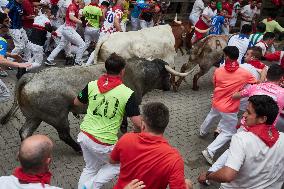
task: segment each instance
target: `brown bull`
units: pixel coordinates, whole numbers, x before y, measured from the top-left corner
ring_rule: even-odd
[[[205,38],[204,38],[198,42],[192,47],[188,62],[188,63],[183,64],[181,68],[181,72],[185,72],[187,70],[192,69],[198,64],[200,68],[199,72],[198,73],[194,75],[193,81],[193,85],[192,89],[194,90],[198,90],[199,88],[197,83],[199,78],[208,72],[210,68],[214,65],[219,63],[222,59],[223,53],[223,48],[227,46],[227,42],[230,36],[226,35],[211,35]],[[184,77],[179,77],[177,81],[175,83],[173,87],[176,92],[184,79]]]
[[[175,46],[176,53],[179,49],[181,52],[183,56],[184,54],[182,48],[183,46],[188,52],[192,47],[192,45],[191,40],[193,36],[194,32],[194,28],[191,22],[189,21],[178,21],[174,20],[170,25],[172,29],[173,34],[175,38]]]

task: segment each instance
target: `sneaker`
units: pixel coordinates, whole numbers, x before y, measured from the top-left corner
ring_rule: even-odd
[[[200,131],[199,135],[200,137],[204,137],[209,133],[204,133],[201,131]]]
[[[8,75],[8,73],[6,71],[2,70],[0,70],[0,77],[7,77]]]
[[[206,149],[202,151],[202,154],[203,156],[210,165],[213,165],[214,162],[213,157],[212,158],[208,151],[207,149]]]
[[[49,66],[53,66],[57,64],[48,60],[47,59],[44,63]]]

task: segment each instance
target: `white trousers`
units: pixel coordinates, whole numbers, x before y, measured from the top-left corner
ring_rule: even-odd
[[[10,93],[9,89],[7,87],[4,82],[0,79],[0,103],[9,100],[10,96],[11,96]]]
[[[59,44],[51,53],[47,59],[47,60],[52,62],[58,54],[59,52],[65,48],[71,43],[77,46],[78,48],[76,52],[76,56],[75,61],[76,63],[80,63],[82,59],[83,54],[85,50],[85,43],[81,37],[76,31],[73,27],[68,26],[64,26],[62,30],[62,36]]]
[[[99,29],[92,27],[87,27],[85,28],[84,37],[86,45],[85,49],[86,49],[90,46],[91,42],[97,42],[97,41],[99,37]]]
[[[235,113],[226,113],[220,112],[216,109],[212,107],[209,113],[202,124],[200,128],[200,132],[201,134],[205,134],[209,132],[209,130],[213,125],[213,121],[217,118],[222,118],[219,122],[218,127],[221,131],[221,132],[217,137],[207,148],[209,154],[213,157],[216,151],[220,148],[227,142],[231,139],[232,135],[236,133],[237,130],[236,127],[238,120],[237,116],[237,112]]]
[[[122,20],[120,23],[121,28],[123,32],[126,32],[127,26],[127,20]]]
[[[140,20],[140,25],[142,29],[145,28],[153,27],[154,25],[154,23],[152,19],[150,22],[146,22],[145,20]]]
[[[29,63],[32,63],[32,67],[28,69],[34,69],[40,67],[43,61],[44,50],[42,46],[37,45],[30,42],[28,43],[28,47],[30,50],[32,55],[30,59],[29,58]]]
[[[246,109],[248,105],[248,97],[244,98],[241,98],[240,101],[240,111],[246,111]]]
[[[15,46],[11,53],[14,54],[20,54],[24,53],[24,58],[27,60],[29,60],[31,54],[28,48],[27,49],[28,39],[26,32],[23,28],[19,29],[9,29],[9,35],[12,37],[14,45]]]
[[[80,132],[77,141],[79,142],[82,149],[83,155],[86,165],[80,177],[78,185],[78,189],[100,189],[103,185],[111,180],[117,175],[119,174],[120,169],[120,165],[118,164],[114,165],[109,163],[109,156],[114,146],[115,145],[109,146],[102,145],[96,143],[87,136],[84,133]]]
[[[135,18],[131,16],[131,21],[132,31],[136,31],[140,29],[140,19],[139,18]]]

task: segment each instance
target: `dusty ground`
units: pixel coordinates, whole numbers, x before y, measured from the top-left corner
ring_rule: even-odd
[[[200,79],[200,91],[191,91],[191,83],[192,75],[187,78],[188,83],[183,83],[180,89],[177,93],[171,91],[167,92],[158,91],[158,90],[148,93],[143,99],[142,104],[157,101],[165,103],[170,109],[170,122],[165,134],[170,143],[179,150],[184,160],[186,177],[193,180],[195,188],[203,188],[197,182],[197,177],[200,172],[208,169],[208,165],[202,156],[201,151],[213,140],[213,136],[211,135],[204,139],[198,138],[199,127],[202,122],[209,111],[211,106],[211,100],[210,95],[212,91],[211,76],[212,78],[212,68],[211,71]],[[36,133],[46,134],[54,140],[55,144],[53,159],[51,170],[53,174],[52,184],[62,187],[66,189],[76,188],[78,180],[84,164],[82,156],[77,155],[73,150],[59,139],[55,129],[46,123],[42,123]],[[20,142],[18,132],[25,120],[20,111],[18,111],[15,117],[5,125],[0,125],[0,175],[9,175],[18,163],[15,159]],[[75,139],[79,131],[79,125],[81,121],[70,115],[71,132]],[[9,76],[3,79],[12,92],[15,85],[15,70],[9,71]],[[8,102],[0,104],[0,118],[8,111],[12,104],[12,99]],[[187,60],[187,56],[182,57],[178,57],[176,62],[176,67],[180,67],[183,62]],[[113,182],[103,187],[106,189],[112,188]],[[212,184],[209,188],[218,188],[218,184]],[[61,64],[58,64],[62,66],[62,61],[57,61]]]

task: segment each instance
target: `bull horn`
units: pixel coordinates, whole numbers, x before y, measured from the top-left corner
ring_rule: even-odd
[[[177,13],[176,13],[174,21],[175,23],[181,25],[182,23],[182,22],[177,20]]]
[[[209,28],[205,30],[202,30],[196,27],[195,26],[195,31],[199,32],[200,33],[206,33],[211,29]]]
[[[165,69],[171,74],[176,75],[174,76],[185,77],[191,73],[191,72],[182,73],[178,72],[170,67],[171,66],[165,65]]]

